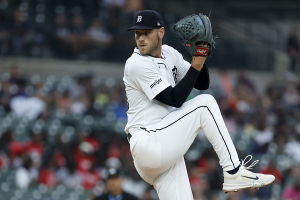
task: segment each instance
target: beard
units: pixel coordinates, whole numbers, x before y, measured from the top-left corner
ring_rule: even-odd
[[[149,49],[147,50],[143,50],[139,48],[141,54],[144,55],[150,55],[150,56],[158,49],[159,45],[159,39],[158,34],[157,32],[157,37],[155,41],[151,44],[149,45]]]

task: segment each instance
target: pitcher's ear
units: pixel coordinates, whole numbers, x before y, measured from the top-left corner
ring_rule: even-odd
[[[166,28],[162,27],[158,29],[158,34],[161,39],[162,39],[165,33],[165,29]]]

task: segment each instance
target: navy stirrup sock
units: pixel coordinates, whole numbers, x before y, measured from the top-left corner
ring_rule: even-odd
[[[238,171],[240,167],[240,164],[239,166],[232,170],[228,171],[227,172],[232,175],[238,172]]]

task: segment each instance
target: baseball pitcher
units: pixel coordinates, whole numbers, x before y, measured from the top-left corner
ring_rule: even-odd
[[[136,47],[131,57],[126,61],[123,80],[125,84],[129,109],[127,113],[128,117],[128,122],[125,128],[128,138],[135,166],[141,177],[155,188],[161,200],[193,200],[191,189],[183,156],[188,150],[201,128],[218,155],[220,165],[223,169],[224,180],[223,187],[224,192],[237,191],[244,188],[257,188],[268,185],[274,182],[275,176],[255,173],[248,171],[259,161],[255,161],[249,166],[244,166],[251,160],[246,158],[240,162],[237,152],[223,120],[217,103],[213,96],[205,94],[200,95],[189,101],[185,102],[192,89],[205,90],[209,87],[209,75],[208,68],[205,62],[207,56],[211,54],[215,44],[209,18],[203,14],[187,16],[176,23],[174,27],[174,31],[182,41],[184,46],[193,58],[191,63],[187,62],[177,50],[167,45],[162,45],[162,39],[165,33],[164,23],[160,14],[151,10],[144,10],[136,13],[134,17],[134,26],[127,30],[135,30]]]

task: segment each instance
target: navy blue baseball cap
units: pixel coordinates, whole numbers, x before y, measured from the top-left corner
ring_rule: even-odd
[[[119,172],[121,171],[115,168],[109,168],[107,172],[108,172],[107,177],[107,179],[112,178],[117,178],[122,177],[122,172]]]
[[[127,31],[131,30],[142,29],[144,30],[153,29],[164,27],[164,23],[162,18],[160,14],[158,12],[151,10],[143,10],[138,12],[137,12],[134,17],[134,22],[132,27],[127,29]]]

